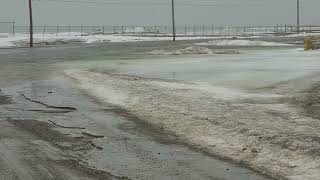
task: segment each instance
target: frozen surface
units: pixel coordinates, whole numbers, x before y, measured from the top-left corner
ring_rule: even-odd
[[[279,83],[319,72],[320,63],[319,59],[320,51],[316,51],[304,52],[303,49],[284,49],[280,50],[272,49],[270,50],[252,50],[248,51],[244,50],[240,50],[241,54],[232,54],[226,55],[222,54],[178,56],[165,56],[140,59],[128,60],[97,60],[93,59],[81,61],[70,64],[63,63],[62,66],[67,67],[75,67],[96,69],[100,71],[107,71],[112,70],[113,72],[140,76],[150,78],[154,78],[179,80],[201,84],[208,84],[218,86],[245,89],[252,89],[271,85],[275,83]]]
[[[245,96],[240,92],[213,87],[202,88],[197,85],[140,78],[123,75],[102,74],[90,71],[76,70],[69,70],[65,73],[91,95],[103,102],[113,104],[124,109],[145,121],[166,131],[173,133],[192,146],[204,149],[210,153],[220,157],[244,164],[260,172],[265,173],[276,178],[299,179],[317,179],[320,175],[320,160],[317,153],[320,149],[319,141],[314,137],[320,137],[319,131],[320,125],[319,120],[301,115],[296,109],[289,106],[285,103],[287,97],[283,97],[271,94],[249,94]]]

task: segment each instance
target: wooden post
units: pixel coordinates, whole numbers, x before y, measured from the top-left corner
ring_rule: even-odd
[[[103,31],[103,36],[105,33],[105,26],[102,27]]]
[[[30,28],[29,26],[30,30],[29,29],[30,36],[30,47],[33,47],[33,23],[32,8],[32,0],[29,0],[29,14]]]
[[[68,30],[69,32],[68,33],[70,37],[71,34],[71,26],[69,25]]]
[[[114,25],[113,29],[114,31],[114,36],[116,33],[116,27]]]
[[[81,25],[81,36],[83,36],[83,25]]]

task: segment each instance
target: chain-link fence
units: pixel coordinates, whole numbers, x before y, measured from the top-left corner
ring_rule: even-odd
[[[15,22],[13,21],[11,22],[7,21],[9,22],[0,22],[0,32],[1,34],[14,35],[15,33]]]
[[[320,34],[320,26],[302,26],[298,29],[295,25],[279,25],[275,26],[247,26],[239,27],[229,26],[225,27],[209,26],[176,26],[176,33],[178,37],[197,37],[201,36],[206,37],[253,37],[257,36],[266,38],[271,37],[290,37],[290,35],[297,35],[298,31],[302,36]],[[49,34],[59,36],[71,36],[76,35],[80,36],[99,35],[131,36],[156,37],[167,37],[172,36],[172,27],[168,26],[73,26],[69,25],[65,26],[59,25],[53,26],[44,25],[40,26],[34,26],[34,34],[43,35]],[[0,33],[8,35],[25,34],[29,33],[29,26],[24,26],[16,25],[14,21],[12,22],[0,22]]]

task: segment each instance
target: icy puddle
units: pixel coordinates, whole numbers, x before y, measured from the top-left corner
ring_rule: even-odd
[[[242,92],[224,91],[228,98],[220,97],[221,91],[212,87],[210,91],[202,89],[197,85],[148,79],[124,75],[102,74],[91,71],[77,70],[69,70],[64,73],[88,93],[103,102],[112,104],[152,125],[162,129],[164,133],[171,133],[178,136],[180,140],[196,148],[216,156],[246,165],[261,173],[277,178],[300,179],[317,179],[320,175],[319,140],[320,134],[319,130],[320,126],[319,120],[305,117],[286,105],[281,96],[269,94],[252,94],[243,96]],[[254,99],[255,103],[249,103],[248,98]]]

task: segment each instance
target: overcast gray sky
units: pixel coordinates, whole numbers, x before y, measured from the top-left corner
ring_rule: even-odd
[[[70,25],[139,25],[161,25],[170,24],[171,20],[170,0],[33,0],[34,16],[35,25]],[[176,0],[176,20],[178,25],[264,25],[287,24],[295,24],[296,20],[296,0]],[[0,21],[11,21],[14,19],[18,24],[25,25],[28,21],[28,0],[1,0],[0,11]],[[301,0],[301,18],[302,24],[311,24],[320,25],[320,15],[319,11],[320,5],[320,0]],[[102,4],[107,2],[113,2],[121,4]],[[97,3],[84,3],[86,2],[99,2]],[[75,1],[73,2],[65,2],[67,1]]]

